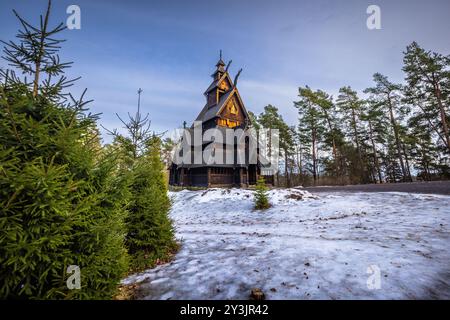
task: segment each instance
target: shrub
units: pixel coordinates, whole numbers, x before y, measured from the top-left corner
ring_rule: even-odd
[[[260,176],[257,181],[255,195],[254,194],[255,209],[258,210],[264,210],[270,208],[270,204],[268,198],[267,192],[268,188],[266,187],[264,177]]]

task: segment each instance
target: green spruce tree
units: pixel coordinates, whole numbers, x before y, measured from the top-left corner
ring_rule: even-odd
[[[120,280],[127,269],[127,257],[124,245],[127,192],[126,182],[115,175],[116,163],[99,148],[96,124],[97,116],[89,114],[83,96],[77,100],[62,90],[71,83],[62,74],[62,70],[70,64],[60,62],[57,54],[58,44],[63,41],[55,39],[64,28],[60,25],[53,29],[49,28],[50,1],[46,13],[41,20],[40,26],[34,27],[16,14],[24,28],[18,34],[19,43],[8,42],[4,50],[8,62],[19,72],[33,75],[33,82],[28,82],[10,70],[2,70],[0,74],[0,292],[0,298],[41,299],[107,299],[113,296]],[[66,284],[69,265],[79,266],[81,288],[70,290]],[[60,77],[55,83],[51,80]]]
[[[171,202],[169,197],[166,178],[164,175],[164,165],[161,159],[161,142],[159,137],[153,136],[148,142],[148,149],[147,153],[136,161],[133,168],[133,181],[131,185],[131,189],[133,197],[129,207],[130,213],[126,221],[128,233],[126,241],[129,251],[133,258],[132,267],[137,270],[145,268],[152,267],[160,261],[167,261],[171,254],[177,249],[177,245],[174,239],[174,231],[171,220],[168,215],[171,207]]]
[[[171,207],[165,174],[165,167],[163,161],[162,142],[160,136],[150,130],[149,114],[142,116],[140,109],[140,101],[142,90],[138,89],[138,105],[136,114],[125,121],[117,115],[127,131],[126,135],[119,134],[117,130],[109,131],[114,137],[114,145],[120,150],[122,173],[130,182],[130,190],[131,196],[128,208],[129,214],[126,219],[127,232],[126,239],[126,245],[131,256],[131,268],[136,271],[155,266],[157,262],[167,260],[177,247],[174,237],[174,229],[168,215]]]
[[[255,209],[258,210],[263,210],[267,209],[271,207],[268,197],[267,193],[268,189],[265,183],[264,177],[260,176],[257,181],[256,188],[254,196]]]

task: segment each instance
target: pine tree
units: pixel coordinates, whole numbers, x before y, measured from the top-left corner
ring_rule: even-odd
[[[369,145],[367,148],[369,157],[373,157],[373,181],[381,183],[384,181],[381,167],[380,158],[382,154],[382,151],[379,146],[383,146],[386,142],[386,137],[388,124],[386,123],[383,111],[379,109],[380,107],[379,102],[368,99],[364,102],[361,115],[361,119],[366,126],[365,135],[363,138]]]
[[[77,79],[68,80],[64,73],[64,69],[68,68],[73,63],[69,62],[64,63],[60,61],[58,53],[61,43],[65,41],[54,37],[66,28],[62,22],[52,29],[49,25],[51,6],[51,1],[49,0],[46,12],[44,16],[40,15],[40,25],[36,27],[24,20],[14,9],[13,12],[20,22],[23,29],[19,31],[17,36],[19,43],[1,41],[5,46],[3,50],[5,54],[4,58],[10,65],[19,69],[22,73],[31,75],[33,79],[31,83],[27,82],[26,78],[20,82],[32,88],[32,95],[36,98],[39,92],[49,99],[55,100],[60,99],[65,95],[62,90],[72,85]],[[8,77],[10,82],[18,80],[13,74],[12,77]],[[59,77],[56,81],[53,79]]]
[[[131,256],[131,269],[140,270],[154,266],[159,260],[167,260],[170,255],[177,247],[174,237],[174,232],[171,221],[168,216],[171,207],[171,203],[168,194],[167,183],[164,173],[164,165],[162,157],[161,140],[159,136],[150,130],[149,114],[143,116],[140,111],[140,99],[142,90],[138,89],[138,106],[135,116],[128,115],[129,119],[126,121],[117,115],[127,131],[127,135],[119,134],[117,130],[108,132],[114,136],[114,144],[120,150],[123,175],[129,179],[131,196],[128,207],[129,214],[126,219],[127,234],[126,239],[126,245]]]
[[[379,101],[390,120],[392,130],[395,142],[396,154],[401,169],[402,181],[408,181],[408,175],[404,160],[402,149],[402,143],[400,139],[400,127],[397,116],[402,113],[401,106],[401,95],[400,97],[401,87],[399,84],[395,84],[389,81],[387,77],[377,73],[374,76],[375,87],[367,88],[364,93],[369,93],[372,95],[371,99]]]
[[[170,138],[165,138],[162,142],[161,150],[163,162],[166,169],[167,168],[169,167],[173,158],[173,151],[176,145],[176,142]]]
[[[304,164],[306,160],[305,156],[308,152],[308,149],[303,142],[304,136],[300,134],[298,127],[292,127],[292,131],[294,151],[294,158],[295,168],[297,175],[296,181],[294,181],[295,185],[303,185],[307,183],[308,176],[304,169]]]
[[[10,70],[2,70],[0,77],[0,194],[1,217],[0,222],[0,298],[64,299],[106,299],[112,297],[121,278],[127,269],[127,257],[124,245],[124,220],[126,213],[125,206],[128,196],[125,182],[114,175],[116,163],[99,150],[99,141],[95,135],[97,116],[89,114],[83,96],[78,100],[60,90],[68,85],[61,72],[69,63],[60,63],[57,54],[59,40],[55,40],[55,36],[64,29],[60,26],[49,30],[50,3],[39,28],[33,27],[16,13],[24,29],[18,34],[19,44],[9,42],[5,48],[6,58],[13,67],[25,74],[32,74],[34,79],[30,84]],[[66,270],[69,265],[77,265],[81,272],[81,290],[69,290],[66,285]],[[55,84],[51,78],[61,76]]]
[[[420,113],[411,117],[408,121],[408,125],[411,129],[410,140],[410,155],[414,164],[414,167],[417,172],[417,177],[422,180],[429,181],[433,180],[435,178],[446,178],[439,169],[439,165],[436,161],[439,157],[439,149],[437,145],[433,143],[432,131],[427,120]]]
[[[335,105],[331,96],[322,90],[318,90],[313,93],[313,100],[315,104],[320,110],[320,115],[323,120],[325,124],[326,130],[324,130],[324,144],[331,147],[333,158],[332,164],[328,170],[335,179],[337,179],[339,174],[338,142],[340,133],[336,121],[337,120],[336,113]]]
[[[267,189],[264,178],[265,177],[261,176],[257,179],[256,190],[254,196],[255,209],[258,210],[264,210],[270,208],[271,206],[268,199]]]
[[[171,202],[168,196],[167,183],[164,174],[164,167],[161,158],[161,143],[159,137],[154,136],[149,143],[147,154],[139,158],[136,162],[133,169],[133,181],[131,185],[133,197],[129,207],[130,215],[128,216],[127,223],[128,232],[126,242],[130,253],[133,256],[132,267],[137,270],[152,267],[159,261],[167,260],[171,253],[178,247],[174,239],[174,230],[172,226],[172,222],[168,216],[171,206]]]
[[[415,42],[409,45],[404,53],[404,65],[403,70],[406,74],[406,78],[409,88],[410,98],[412,98],[412,102],[421,108],[424,116],[430,120],[430,123],[439,123],[439,125],[433,124],[434,129],[443,139],[448,152],[450,152],[450,146],[448,104],[450,89],[450,84],[449,80],[450,74],[450,56],[444,56],[437,53],[427,52]]]
[[[337,100],[337,104],[346,128],[348,136],[350,136],[353,143],[356,149],[357,155],[358,156],[357,167],[358,174],[360,178],[360,182],[367,183],[368,179],[365,164],[363,158],[362,145],[362,141],[360,137],[361,131],[360,119],[361,115],[362,102],[357,95],[357,92],[351,89],[351,87],[342,87],[339,91],[339,95]]]
[[[253,112],[249,111],[248,111],[250,126],[256,130],[258,132],[260,130],[261,126],[256,115]]]
[[[286,123],[276,107],[271,105],[268,105],[264,108],[264,112],[259,115],[257,123],[265,128],[270,130],[275,129],[279,130],[279,143],[280,151],[279,155],[284,157],[284,168],[285,186],[289,187],[291,183],[289,175],[289,162],[290,164],[289,158],[293,153],[293,147],[292,149],[293,142],[292,137],[292,133],[289,127]],[[272,153],[271,147],[272,148],[270,141],[269,142],[269,149]]]
[[[299,94],[300,100],[293,103],[298,110],[299,114],[299,126],[298,124],[300,138],[305,147],[310,150],[305,156],[308,162],[307,168],[312,174],[315,185],[318,181],[319,175],[319,160],[318,153],[319,143],[322,141],[325,129],[320,110],[315,103],[316,99],[312,90],[307,86],[304,88],[299,88]]]

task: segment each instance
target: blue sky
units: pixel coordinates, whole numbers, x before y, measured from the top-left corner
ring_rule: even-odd
[[[230,70],[233,77],[239,68],[243,68],[238,87],[247,109],[259,114],[268,103],[276,105],[289,124],[296,124],[297,118],[293,102],[296,98],[298,86],[308,85],[315,89],[322,89],[336,96],[340,87],[348,85],[360,91],[371,85],[373,73],[380,72],[399,82],[403,80],[402,65],[402,53],[407,45],[414,40],[427,49],[450,54],[450,18],[450,1],[446,0],[364,0],[258,1],[254,0],[162,1],[119,1],[55,0],[51,20],[54,24],[67,19],[66,8],[72,3],[81,7],[81,30],[67,30],[61,35],[67,40],[61,52],[62,60],[75,62],[68,72],[70,76],[83,76],[72,90],[78,93],[88,87],[88,97],[93,100],[91,111],[102,113],[100,123],[109,128],[119,128],[120,124],[115,115],[135,110],[138,87],[143,88],[142,109],[150,114],[153,129],[157,131],[169,130],[181,126],[183,121],[192,122],[205,103],[203,92],[211,81],[210,76],[218,59],[219,49],[223,50],[224,61],[233,60]],[[20,26],[11,12],[15,9],[27,19],[37,23],[39,13],[45,10],[47,0],[0,0],[0,40],[12,40]],[[382,30],[370,30],[366,28],[367,8],[371,3],[381,7]],[[2,59],[0,67],[6,67]]]

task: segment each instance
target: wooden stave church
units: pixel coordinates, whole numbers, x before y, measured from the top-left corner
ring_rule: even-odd
[[[222,53],[216,65],[216,71],[210,76],[214,79],[204,93],[206,100],[205,105],[195,120],[202,122],[202,133],[211,128],[226,129],[242,129],[245,131],[249,129],[251,125],[251,120],[237,88],[237,81],[242,69],[237,73],[233,83],[228,72],[231,61],[226,66],[222,58]],[[248,164],[249,145],[247,138],[245,146],[246,159],[245,164],[237,164],[235,155],[234,164],[216,164],[210,165],[204,164],[184,164],[178,165],[172,163],[169,168],[169,184],[173,186],[212,187],[247,187],[255,184],[258,178],[262,173],[260,160],[255,164]],[[273,185],[274,179],[274,175],[264,175],[266,183]],[[207,145],[216,143],[213,141],[205,141],[201,147],[204,150]],[[193,143],[193,125],[189,130],[191,134],[192,143]],[[234,152],[236,155],[236,143],[234,140]],[[222,144],[213,147],[221,148]],[[259,147],[256,152],[259,154]],[[175,152],[180,152],[180,148]]]

